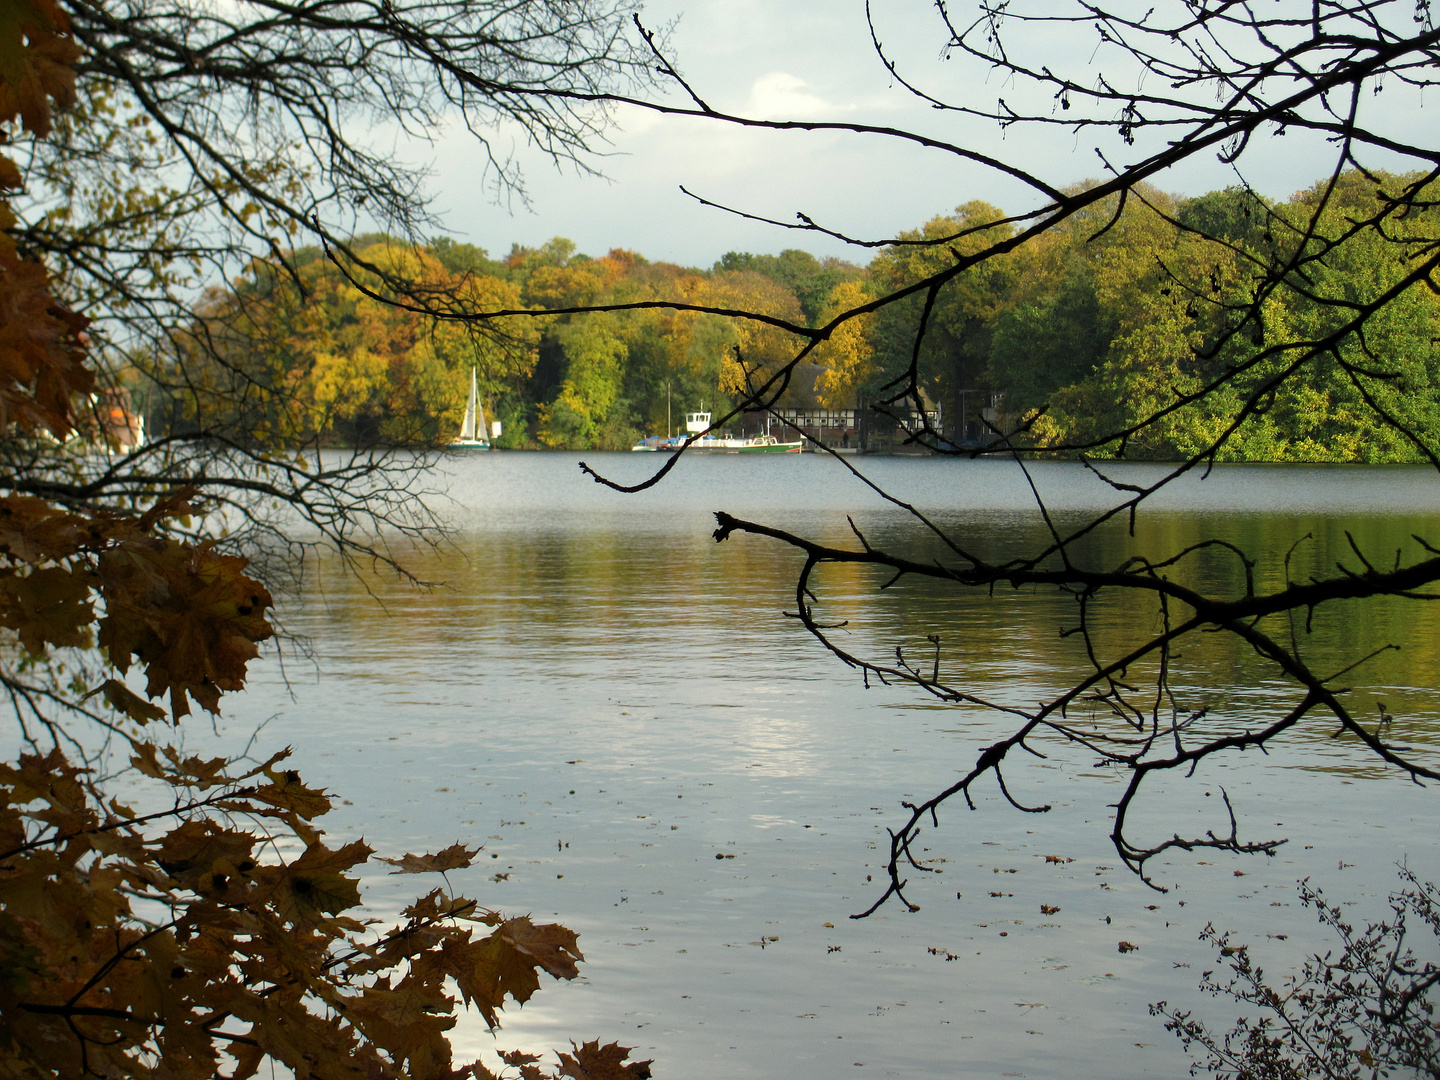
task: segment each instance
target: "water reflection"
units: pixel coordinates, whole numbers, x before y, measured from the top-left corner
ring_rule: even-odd
[[[1245,827],[1292,837],[1274,860],[1175,859],[1162,876],[1178,890],[1160,897],[1118,870],[1105,838],[1115,779],[1063,746],[1015,779],[1020,798],[1055,803],[1053,815],[1019,816],[994,795],[971,813],[953,806],[929,841],[941,870],[914,893],[925,910],[853,923],[845,916],[867,905],[899,803],[944,787],[999,730],[988,712],[929,704],[904,688],[865,688],[780,613],[794,607],[795,555],[751,536],[714,545],[710,512],[721,508],[839,542],[850,536],[846,513],[872,538],[927,549],[896,512],[821,459],[695,459],[657,491],[626,499],[584,480],[566,455],[495,455],[452,464],[448,485],[459,530],[453,547],[407,553],[410,567],[445,586],[425,593],[386,578],[360,583],[325,564],[287,623],[312,639],[320,680],[262,672],[227,730],[237,734],[272,716],[263,740],[296,744],[304,771],[350,798],[335,827],[395,851],[481,840],[492,857],[452,884],[508,911],[560,917],[582,932],[588,979],[543,993],[499,1037],[501,1047],[614,1037],[659,1060],[659,1076],[828,1078],[843,1071],[922,1078],[989,1076],[1116,1078],[1179,1075],[1187,1063],[1143,1008],[1151,1000],[1187,1001],[1205,956],[1193,939],[1207,920],[1240,927],[1271,947],[1267,965],[1292,963],[1309,921],[1291,906],[1295,879],[1313,873],[1363,904],[1389,889],[1398,857],[1434,877],[1434,800],[1319,729],[1299,733],[1268,758],[1236,755],[1155,790],[1142,825],[1165,834],[1217,822],[1219,784],[1233,795]],[[1082,557],[1112,565],[1133,554],[1168,554],[1209,534],[1270,553],[1296,546],[1289,573],[1298,578],[1352,559],[1346,529],[1366,551],[1394,551],[1414,532],[1439,532],[1440,485],[1419,470],[1237,469],[1187,484],[1129,535],[1121,523],[1088,539]],[[1029,703],[1058,686],[1083,660],[1057,629],[1073,616],[1073,600],[1037,590],[954,597],[928,583],[882,591],[863,568],[830,573],[817,593],[826,613],[850,619],[847,642],[881,657],[940,633],[946,671],[994,698]],[[1319,612],[1304,646],[1321,666],[1345,664],[1367,640],[1401,643],[1353,676],[1357,712],[1378,696],[1396,716],[1396,736],[1435,749],[1438,610],[1397,601]],[[888,459],[864,465],[988,554],[1044,535],[1017,474],[1003,463]],[[1273,672],[1226,638],[1207,635],[1182,657],[1184,694],[1214,707],[1216,723],[1251,724],[1282,706]],[[1050,465],[1036,479],[1069,519],[1115,498],[1082,469]],[[1244,581],[1234,557],[1209,548],[1174,571],[1203,589],[1238,592]],[[1101,606],[1097,629],[1111,649],[1150,628],[1132,608]],[[377,906],[398,902],[403,886],[379,874],[371,884]],[[1271,557],[1256,567],[1257,586],[1283,581],[1283,561]],[[600,463],[616,473],[644,466],[620,454]],[[491,1038],[471,1025],[461,1039],[479,1047]],[[1118,939],[1141,947],[1121,957]]]
[[[949,684],[1016,708],[1059,693],[1089,671],[1084,640],[1059,634],[1080,622],[1076,598],[1051,589],[970,590],[932,579],[905,581],[883,593],[876,588],[886,576],[848,566],[827,573],[817,618],[848,623],[844,646],[883,664],[900,643],[907,657],[927,668],[938,636],[942,676]],[[1105,570],[1139,556],[1155,562],[1191,548],[1192,554],[1166,571],[1166,577],[1208,595],[1230,599],[1336,573],[1336,567],[1364,571],[1357,550],[1378,565],[1426,557],[1419,539],[1440,523],[1436,517],[1403,514],[1326,517],[1280,513],[1218,515],[1164,511],[1141,516],[1132,532],[1117,522],[1085,538],[1071,555],[1075,564]],[[1312,612],[1263,619],[1259,628],[1298,645],[1301,654],[1317,672],[1340,672],[1383,646],[1392,646],[1349,672],[1342,698],[1356,716],[1376,722],[1381,700],[1396,719],[1389,731],[1396,739],[1434,750],[1438,736],[1434,674],[1440,667],[1440,611],[1421,601],[1391,598],[1334,602]],[[1182,714],[1205,709],[1209,718],[1194,734],[1252,729],[1278,719],[1304,696],[1270,664],[1232,634],[1206,634],[1190,638],[1170,660],[1174,698],[1165,705]],[[1089,644],[1101,658],[1121,656],[1148,640],[1161,624],[1160,606],[1134,594],[1102,593],[1089,599]],[[954,516],[946,524],[987,557],[1045,548],[1049,535],[1041,521],[966,524]],[[1333,722],[1320,717],[1285,738],[1306,741],[1324,758],[1354,763],[1354,756],[1331,745]],[[898,519],[891,530],[878,529],[870,538],[878,545],[903,545],[915,532]],[[1131,667],[1127,681],[1138,687],[1154,684],[1157,660]],[[937,544],[922,547],[923,557],[943,557]],[[1249,568],[1236,550],[1256,557]],[[1207,539],[1233,544],[1199,547]]]

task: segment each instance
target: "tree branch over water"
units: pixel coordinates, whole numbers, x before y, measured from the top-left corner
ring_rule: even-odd
[[[1112,840],[1121,858],[1152,887],[1160,888],[1145,867],[1152,858],[1173,849],[1213,848],[1248,853],[1273,851],[1283,840],[1245,841],[1239,837],[1232,810],[1229,833],[1172,838],[1152,845],[1134,841],[1127,831],[1127,814],[1149,776],[1168,770],[1191,771],[1205,759],[1227,752],[1258,748],[1304,721],[1333,720],[1378,758],[1417,780],[1440,780],[1440,771],[1407,748],[1396,746],[1363,724],[1338,697],[1337,677],[1318,675],[1279,633],[1260,628],[1263,620],[1277,622],[1288,632],[1290,617],[1344,601],[1389,596],[1419,600],[1440,599],[1440,594],[1419,591],[1440,581],[1440,559],[1431,557],[1383,574],[1368,566],[1358,571],[1340,565],[1336,576],[1231,600],[1208,597],[1165,577],[1161,571],[1208,545],[1195,545],[1161,565],[1133,558],[1113,570],[1089,571],[1070,564],[1053,569],[1045,557],[996,565],[958,551],[954,563],[917,562],[863,545],[860,551],[817,544],[792,533],[719,512],[715,539],[722,543],[738,531],[788,543],[806,556],[797,581],[795,618],[844,664],[881,683],[910,683],[942,703],[978,706],[1014,718],[1014,734],[985,748],[959,781],[921,803],[906,805],[911,815],[891,836],[890,882],[884,895],[863,913],[872,913],[892,895],[915,909],[904,893],[906,869],[929,870],[914,850],[927,818],[937,827],[939,805],[960,794],[974,808],[973,790],[980,781],[992,777],[1015,808],[1038,813],[1051,807],[1023,807],[1005,787],[1004,771],[1010,751],[1020,749],[1039,756],[1042,741],[1071,744],[1131,773],[1116,810]],[[839,645],[833,633],[843,625],[821,623],[815,608],[816,575],[826,566],[849,563],[887,570],[888,585],[908,575],[942,582],[960,592],[1045,586],[1073,597],[1081,608],[1081,622],[1069,633],[1086,635],[1090,673],[1032,711],[1004,706],[939,677],[939,651],[928,673],[897,649],[894,663],[881,665]],[[1215,631],[1232,634],[1296,685],[1299,699],[1283,716],[1264,728],[1219,735],[1201,725],[1203,713],[1182,713],[1175,704],[1168,662],[1178,643],[1195,634]],[[1127,617],[1140,624],[1147,607],[1164,628],[1122,651],[1103,656],[1090,640],[1092,608],[1116,596]],[[1139,670],[1149,671],[1149,691],[1133,677]]]
[[[1392,642],[1356,642],[1356,654],[1332,674],[1317,670],[1303,647],[1313,620],[1375,602],[1419,603],[1439,597],[1440,559],[1428,540],[1388,569],[1351,538],[1353,558],[1305,580],[1290,580],[1290,556],[1208,538],[1165,555],[1096,566],[1081,544],[1109,524],[1134,523],[1159,491],[1233,457],[1265,458],[1281,417],[1300,417],[1319,400],[1351,426],[1306,426],[1314,445],[1341,444],[1358,428],[1386,434],[1402,457],[1440,466],[1440,371],[1432,347],[1440,331],[1440,146],[1424,134],[1420,95],[1440,83],[1440,37],[1426,4],[1412,11],[1347,0],[1316,5],[1284,2],[1262,12],[1229,4],[1164,3],[1136,19],[1100,4],[980,3],[966,22],[952,3],[936,5],[943,53],[1007,89],[993,105],[930,88],[893,56],[867,7],[876,56],[898,85],[934,109],[935,130],[737,116],[714,108],[650,35],[642,38],[683,103],[610,98],[657,112],[747,128],[838,132],[914,144],[1020,179],[1044,204],[1020,216],[971,203],[935,230],[871,242],[896,271],[885,287],[812,328],[784,327],[800,340],[788,363],[746,371],[751,379],[734,412],[775,412],[778,390],[849,321],[883,320],[903,361],[855,385],[872,414],[905,425],[909,444],[956,458],[1003,454],[1025,471],[1047,539],[991,560],[967,549],[964,537],[882,490],[942,552],[927,560],[875,545],[852,525],[859,546],[839,546],[719,511],[716,541],[746,533],[790,546],[803,558],[790,617],[864,680],[911,685],[940,703],[996,714],[1010,734],[984,748],[954,784],[912,804],[891,836],[887,886],[865,915],[893,898],[914,909],[909,873],[930,870],[916,843],[946,802],[991,782],[1017,811],[1040,813],[1012,788],[1016,749],[1038,757],[1067,746],[1129,775],[1114,808],[1112,842],[1127,866],[1157,889],[1152,860],[1180,849],[1272,854],[1283,838],[1246,836],[1223,789],[1224,825],[1152,841],[1136,835],[1135,804],[1160,775],[1191,776],[1198,767],[1302,731],[1311,740],[1344,736],[1415,783],[1440,779],[1440,763],[1390,738],[1388,713],[1373,722],[1355,714],[1340,680]],[[925,581],[956,601],[1014,590],[1047,590],[1076,604],[1060,635],[1083,654],[1082,672],[1034,706],[1016,707],[976,691],[935,634],[923,661],[898,647],[889,662],[867,657],[839,638],[847,624],[827,621],[819,599],[825,570],[846,566],[872,569],[882,590],[905,580]],[[1063,238],[1104,287],[1131,290],[1138,315],[1076,384],[1062,382],[991,409],[976,439],[968,415],[935,420],[939,366],[956,356],[953,382],[999,375],[979,361],[995,325],[983,305],[1018,258],[1040,258]],[[1259,723],[1189,706],[1175,663],[1182,649],[1219,636],[1233,640],[1284,685]],[[1091,141],[1105,175],[1074,185],[971,150],[965,125],[978,121]],[[1118,497],[1112,506],[1061,527],[1026,467],[1036,457],[1080,458]],[[1328,145],[1329,176],[1288,203],[1270,202],[1249,183],[1300,140]],[[1237,183],[1204,205],[1179,205],[1151,185],[1209,154],[1230,167]],[[1106,258],[1116,232],[1165,229],[1178,238],[1145,268],[1120,271]],[[1245,580],[1243,595],[1224,595],[1188,580],[1199,557],[1229,557]],[[1093,62],[1050,62],[1031,29],[1095,41]],[[846,240],[852,233],[798,212],[796,225],[717,203],[687,188],[701,206]],[[1132,484],[1102,462],[1132,457],[1171,461],[1159,479]],[[626,492],[650,487],[674,468],[678,454],[640,484],[621,484],[582,465],[598,481]],[[1284,568],[1280,587],[1256,586],[1260,562]]]

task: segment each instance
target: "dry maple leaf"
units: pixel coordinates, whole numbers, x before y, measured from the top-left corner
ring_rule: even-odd
[[[263,771],[270,783],[255,787],[251,793],[251,797],[275,807],[290,811],[307,821],[328,813],[332,808],[331,797],[322,789],[311,788],[302,781],[298,773],[292,770],[273,770],[267,766]]]
[[[423,855],[407,854],[400,859],[380,858],[376,860],[397,867],[391,874],[409,874],[431,872],[443,872],[454,869],[462,869],[469,866],[480,848],[469,848],[458,842],[436,853]]]
[[[81,700],[87,700],[91,697],[101,694],[110,706],[131,719],[143,725],[152,722],[163,720],[165,716],[164,710],[140,697],[118,680],[112,678],[106,680]]]
[[[337,915],[360,904],[358,880],[342,872],[366,861],[373,850],[361,840],[332,850],[317,840],[309,845],[303,855],[288,866],[256,868],[251,875],[258,887],[258,893],[282,919],[299,927],[308,928],[318,925],[325,915]]]
[[[0,553],[8,556],[13,561],[36,565],[68,558],[85,549],[92,541],[84,518],[60,510],[44,500],[31,496],[9,495],[0,498]]]
[[[584,959],[577,947],[577,934],[558,924],[533,924],[528,917],[522,916],[507,920],[500,924],[499,933],[511,942],[522,953],[533,958],[536,963],[556,978],[573,980],[578,974],[577,962]]]
[[[94,610],[90,600],[91,592],[86,571],[80,567],[46,566],[24,575],[11,574],[0,577],[0,624],[14,630],[30,656],[43,656],[49,646],[84,647],[90,643],[90,629],[94,619]]]
[[[38,263],[20,259],[10,251],[0,250],[0,424],[15,424],[25,429],[46,428],[58,438],[65,438],[71,431],[71,397],[94,390],[94,375],[84,366],[85,354],[80,336],[88,321],[61,306],[52,295],[48,272]]]
[[[577,1046],[572,1042],[575,1052],[573,1056],[560,1051],[560,1075],[575,1080],[648,1080],[651,1076],[650,1061],[626,1062],[630,1049],[613,1042],[602,1046],[595,1040]]]
[[[499,1056],[507,1065],[516,1066],[537,1062],[541,1059],[539,1055],[516,1050],[512,1051],[502,1051]]]
[[[106,614],[99,622],[98,641],[111,663],[123,674],[135,658],[145,667],[149,697],[170,696],[172,715],[177,719],[189,713],[188,696],[211,713],[218,713],[220,692],[243,688],[248,662],[259,654],[257,644],[274,633],[263,612],[274,604],[269,591],[259,582],[242,574],[248,560],[216,552],[208,542],[193,547],[174,540],[146,540],[130,540],[103,552],[99,560],[100,588],[106,602]]]
[[[467,1005],[474,1005],[492,1028],[498,1026],[498,1013],[507,995],[522,1005],[540,986],[536,968],[542,968],[556,978],[571,979],[578,975],[577,961],[584,959],[577,947],[575,932],[554,924],[535,925],[524,916],[501,921],[494,932],[479,941],[456,937],[447,940],[441,948],[446,967],[452,974]]]
[[[64,35],[69,29],[65,15],[52,0],[7,0],[0,7],[0,122],[9,123],[18,116],[27,130],[43,138],[51,129],[49,98],[62,108],[73,104],[75,97],[75,75],[71,65],[81,56],[78,47]]]

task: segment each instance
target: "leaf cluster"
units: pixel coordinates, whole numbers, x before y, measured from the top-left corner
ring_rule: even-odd
[[[191,491],[181,491],[163,500],[139,518],[67,513],[40,499],[27,496],[0,496],[0,625],[12,630],[30,656],[43,656],[49,648],[98,646],[106,662],[122,677],[137,660],[146,672],[148,697],[169,697],[172,718],[188,715],[190,700],[217,714],[221,692],[242,689],[247,662],[259,654],[257,644],[273,635],[265,614],[273,601],[265,586],[244,574],[245,558],[217,552],[211,542],[190,543],[156,534],[162,520],[192,513]],[[161,713],[112,677],[96,690],[133,720],[143,723],[160,717]]]
[[[1440,1076],[1440,1030],[1435,1017],[1440,965],[1423,955],[1427,944],[1440,943],[1440,900],[1434,886],[1401,869],[1407,885],[1390,897],[1390,917],[1357,929],[1340,907],[1307,881],[1300,884],[1301,900],[1337,940],[1337,948],[1307,958],[1300,971],[1276,982],[1268,978],[1245,944],[1237,943],[1234,934],[1208,926],[1200,937],[1215,949],[1223,975],[1206,972],[1200,989],[1256,1010],[1221,1034],[1188,1010],[1177,1009],[1163,1001],[1150,1005],[1151,1014],[1165,1018],[1165,1026],[1181,1039],[1187,1051],[1203,1053],[1190,1074],[1204,1073],[1225,1080],[1299,1080],[1316,1076],[1331,1080],[1372,1080],[1395,1075]]]
[[[10,1076],[249,1077],[275,1062],[307,1077],[467,1077],[496,1080],[486,1064],[454,1064],[446,1033],[456,1024],[456,1003],[474,1008],[494,1028],[507,1000],[521,1005],[539,988],[539,973],[571,980],[582,958],[571,930],[521,917],[509,918],[437,887],[404,909],[401,922],[382,931],[350,914],[361,902],[355,873],[373,853],[361,840],[332,849],[313,822],[330,809],[330,798],[282,765],[288,750],[245,770],[224,759],[203,760],[138,742],[131,763],[169,792],[156,810],[145,814],[97,792],[86,771],[69,763],[58,749],[0,767],[0,1066]],[[531,1055],[506,1055],[518,1075],[626,1080],[648,1077],[648,1063],[627,1062],[624,1048],[587,1043],[546,1074]],[[392,860],[402,874],[463,870],[477,851],[457,844],[441,852]]]
[[[53,297],[49,271],[36,259],[24,257],[12,235],[18,220],[12,201],[23,180],[17,162],[7,153],[0,156],[0,310],[6,313],[0,328],[0,426],[16,425],[24,429],[43,429],[62,439],[71,432],[70,400],[74,394],[89,392],[94,386],[93,374],[85,367],[81,335],[89,322]],[[52,106],[66,107],[75,101],[74,62],[80,53],[68,34],[69,22],[53,0],[17,0],[0,12],[0,147],[12,143],[19,132],[43,138],[53,129]]]

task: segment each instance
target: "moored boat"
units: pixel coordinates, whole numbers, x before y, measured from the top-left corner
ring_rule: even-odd
[[[475,368],[472,367],[470,388],[466,411],[462,422],[460,435],[448,445],[451,449],[462,450],[491,450],[491,445],[488,435],[489,430],[478,394]]]
[[[745,441],[745,445],[736,447],[734,452],[743,453],[800,453],[803,449],[803,440],[782,442],[770,435],[763,435]]]
[[[679,449],[685,439],[673,437],[669,438],[658,436],[649,436],[642,439],[630,448],[632,452],[649,452],[668,451],[672,452]]]
[[[782,442],[769,434],[748,438],[739,438],[724,434],[709,433],[711,412],[699,412],[686,415],[686,428],[690,435],[665,438],[654,436],[644,438],[631,447],[632,452],[674,452],[684,449],[693,453],[801,453],[804,441]],[[687,438],[694,440],[686,446]]]

